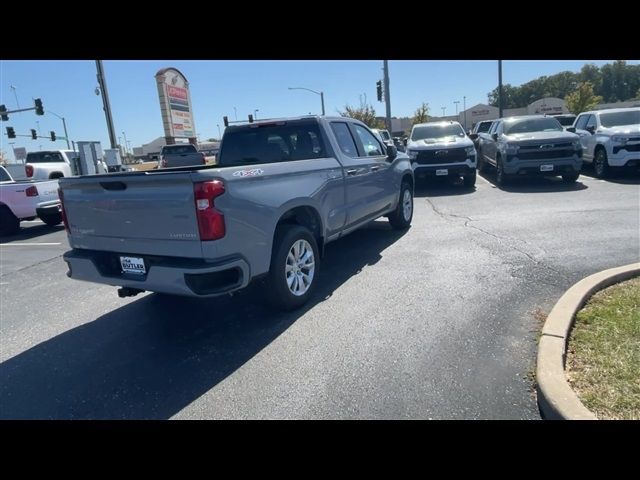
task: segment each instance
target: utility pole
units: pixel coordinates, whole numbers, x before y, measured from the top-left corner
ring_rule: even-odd
[[[458,113],[458,104],[461,102],[457,101],[452,102],[455,104],[455,114],[457,117]]]
[[[463,101],[464,119],[464,127],[465,131],[467,131],[466,120],[466,96],[463,96]]]
[[[97,76],[98,83],[102,94],[103,103],[109,134],[111,148],[117,148],[115,130],[112,117],[108,95],[106,81],[104,77],[104,72],[102,62],[101,60],[96,60]]]
[[[503,96],[502,75],[502,60],[499,60],[498,63],[499,89],[498,93],[499,113],[499,118],[503,118]]]
[[[383,61],[384,79],[384,88],[386,111],[386,128],[392,136],[391,114],[390,99],[390,87],[388,63],[388,59]]]
[[[441,107],[441,108],[443,112],[443,116],[444,118],[445,114],[446,107],[442,106],[444,107]]]

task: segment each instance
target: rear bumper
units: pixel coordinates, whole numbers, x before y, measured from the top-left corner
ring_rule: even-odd
[[[212,263],[196,260],[177,257],[166,257],[135,255],[143,258],[146,266],[147,273],[143,275],[129,274],[122,273],[119,264],[119,256],[129,254],[88,250],[75,249],[64,253],[63,258],[69,268],[68,277],[78,280],[177,295],[196,297],[212,297],[232,292],[248,286],[250,278],[250,269],[248,263],[242,258],[235,257]]]
[[[54,200],[56,201],[44,202],[37,206],[36,211],[37,216],[41,218],[44,216],[49,216],[61,213],[61,204],[59,200]]]

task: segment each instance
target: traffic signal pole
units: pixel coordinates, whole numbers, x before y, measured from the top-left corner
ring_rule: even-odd
[[[111,146],[112,149],[116,149],[117,147],[115,131],[111,112],[106,83],[104,76],[104,72],[102,62],[101,60],[96,60],[97,75],[97,79],[99,83],[102,94],[103,104],[104,109],[107,123]]]
[[[393,136],[391,122],[390,94],[389,83],[389,79],[388,60],[384,60],[384,93],[386,109],[386,128],[390,135]]]

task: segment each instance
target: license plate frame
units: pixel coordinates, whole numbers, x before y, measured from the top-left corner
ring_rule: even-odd
[[[121,268],[123,274],[131,274],[141,276],[147,273],[146,265],[143,257],[119,256]]]

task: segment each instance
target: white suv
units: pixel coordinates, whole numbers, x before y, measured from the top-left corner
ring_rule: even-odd
[[[619,167],[632,167],[640,169],[640,108],[621,108],[606,110],[583,112],[575,120],[573,128],[580,137],[583,151],[583,161],[593,164],[595,175],[599,178],[604,178],[609,174],[612,168]]]

